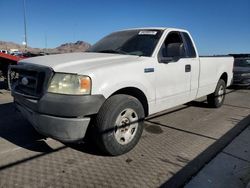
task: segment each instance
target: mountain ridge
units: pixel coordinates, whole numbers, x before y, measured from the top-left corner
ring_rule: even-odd
[[[0,41],[0,49],[4,50],[17,49],[22,52],[27,51],[33,53],[47,53],[51,54],[58,53],[63,53],[78,52],[82,52],[87,50],[91,45],[88,43],[84,41],[79,40],[75,42],[72,42],[64,43],[59,46],[55,48],[33,48],[29,46],[28,46],[26,50],[23,45],[12,42],[4,41]]]

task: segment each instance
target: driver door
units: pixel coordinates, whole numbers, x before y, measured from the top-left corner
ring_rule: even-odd
[[[174,31],[169,33],[166,37],[165,41],[164,41],[158,54],[158,59],[156,81],[156,105],[158,110],[162,110],[188,102],[190,98],[191,74],[191,66],[185,58],[186,54],[182,37],[179,32]]]

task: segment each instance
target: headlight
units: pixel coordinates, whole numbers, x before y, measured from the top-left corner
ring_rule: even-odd
[[[244,73],[242,74],[240,75],[244,77],[246,76],[250,76],[250,73]]]
[[[79,95],[86,94],[90,94],[91,92],[91,81],[90,77],[73,74],[60,73],[56,73],[53,77],[50,83],[48,90],[48,92],[55,93],[66,94]]]

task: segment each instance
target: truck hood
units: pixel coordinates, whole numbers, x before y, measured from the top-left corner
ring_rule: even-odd
[[[72,53],[62,54],[43,56],[35,57],[21,60],[20,63],[22,63],[37,64],[37,65],[50,67],[56,72],[80,73],[81,73],[82,70],[86,71],[94,68],[98,68],[108,64],[117,63],[121,63],[134,61],[140,58],[141,57],[130,55],[111,54],[105,53],[85,53],[81,52],[83,53]]]

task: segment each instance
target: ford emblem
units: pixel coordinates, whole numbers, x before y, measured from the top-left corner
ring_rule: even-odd
[[[21,81],[22,85],[27,85],[29,81],[28,80],[26,77],[23,77]]]

